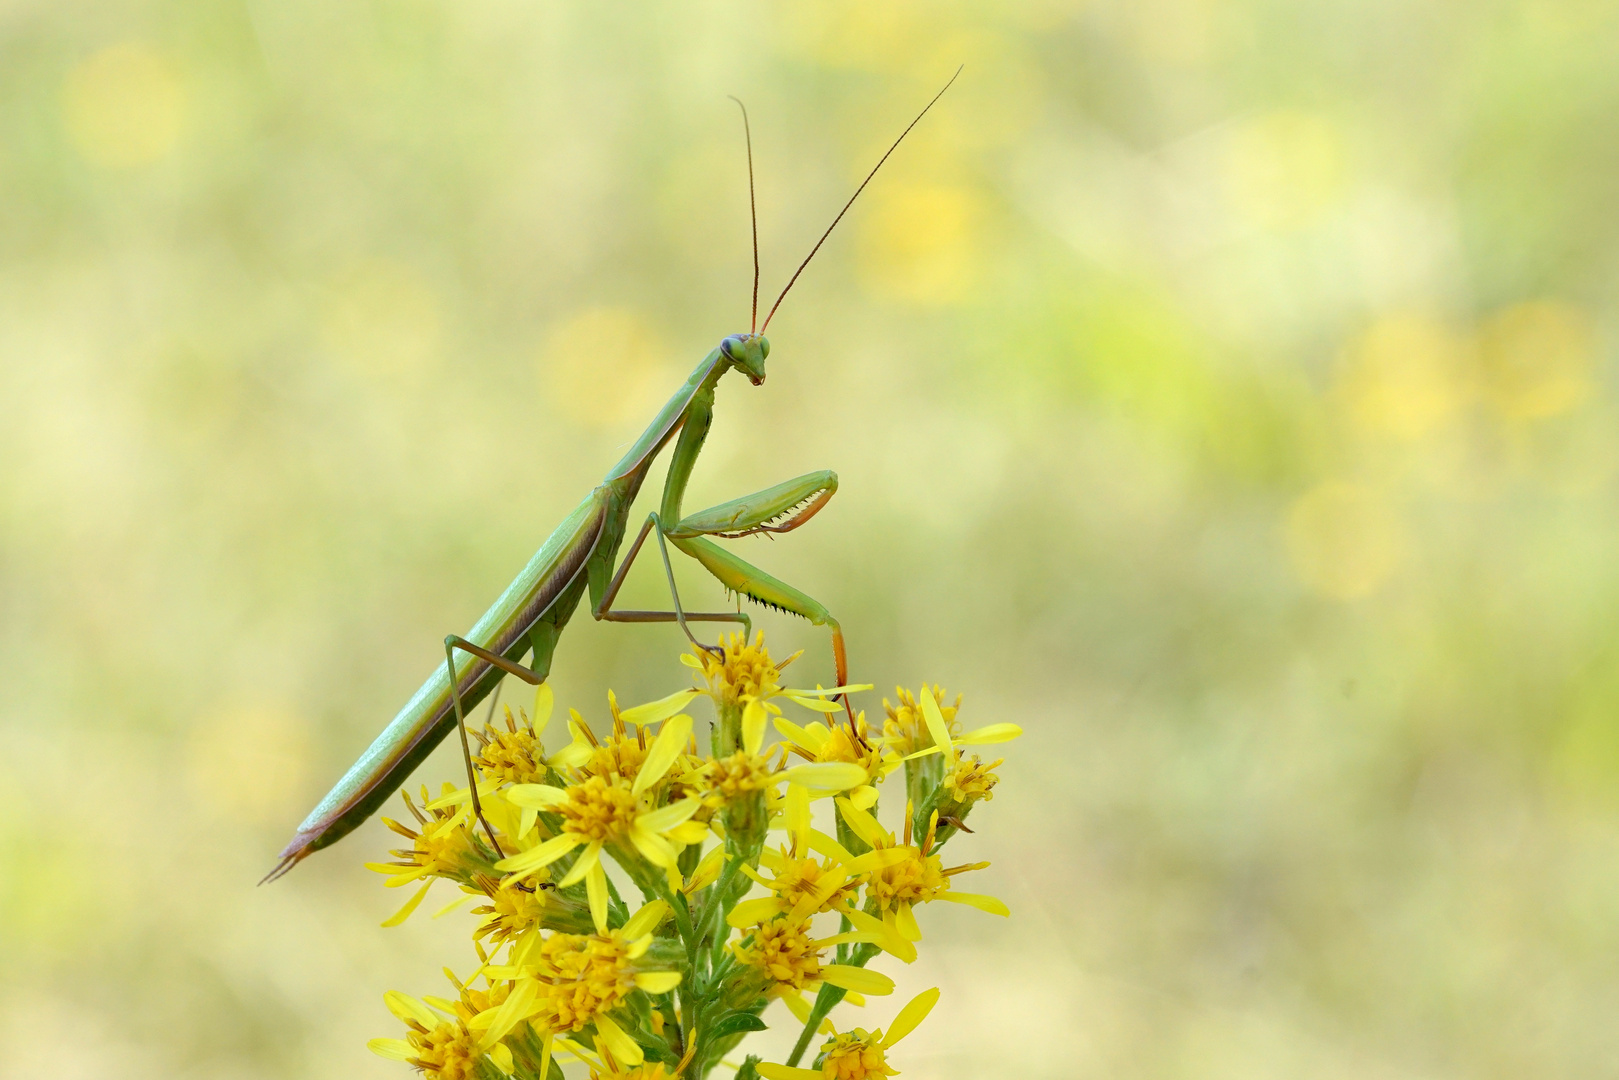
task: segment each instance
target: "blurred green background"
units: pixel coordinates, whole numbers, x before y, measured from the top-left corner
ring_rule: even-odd
[[[967,692],[966,725],[1012,720],[1026,727],[960,854],[995,860],[980,879],[1015,915],[929,909],[923,955],[868,1026],[921,987],[942,985],[944,1003],[897,1059],[907,1077],[1619,1077],[1619,430],[1612,335],[1619,296],[1619,8],[1585,0],[739,2],[4,0],[0,28],[0,1072],[9,1078],[406,1077],[363,1043],[396,1032],[381,991],[440,992],[439,965],[469,966],[466,916],[378,929],[401,898],[359,865],[391,846],[376,822],[271,887],[254,887],[302,815],[434,666],[443,634],[467,627],[697,360],[746,321],[750,263],[738,94],[752,109],[768,298],[866,168],[958,63],[967,69],[837,233],[777,317],[766,386],[728,380],[688,504],[694,509],[817,467],[840,472],[841,493],[809,529],[741,550],[826,602],[846,623],[856,675],[886,688],[927,678]],[[684,684],[675,631],[574,621],[557,654],[558,700],[599,712],[606,685],[636,701]],[[824,633],[765,616],[777,651],[809,647],[798,681],[831,677]],[[658,602],[650,564],[632,578],[631,603]],[[712,603],[720,592],[683,567],[687,595]],[[435,782],[460,766],[441,754],[418,777]]]

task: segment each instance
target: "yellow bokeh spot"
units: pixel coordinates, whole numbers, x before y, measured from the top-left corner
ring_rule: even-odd
[[[192,733],[186,755],[187,775],[192,792],[203,806],[218,814],[258,823],[277,823],[302,808],[311,749],[307,725],[293,712],[261,705],[216,709],[201,718]]]
[[[1493,403],[1508,417],[1527,420],[1548,417],[1570,410],[1585,401],[1593,391],[1591,374],[1596,352],[1596,334],[1590,318],[1579,308],[1558,301],[1521,302],[1489,318],[1480,332],[1480,355],[1486,389]]]
[[[1428,434],[1455,414],[1467,397],[1466,363],[1468,343],[1441,322],[1419,314],[1406,313],[1379,318],[1346,350],[1339,386],[1349,416],[1360,429],[1401,439],[1416,439]]]
[[[324,343],[340,360],[367,375],[395,376],[420,374],[436,360],[440,329],[439,306],[436,294],[420,272],[405,263],[373,258],[353,267],[335,281],[326,306],[322,330]]]
[[[1343,144],[1338,128],[1322,116],[1285,109],[1258,118],[1239,127],[1232,135],[1227,160],[1227,177],[1231,199],[1238,212],[1258,226],[1285,231],[1310,224],[1341,197],[1346,181]]]
[[[542,372],[549,385],[556,407],[577,421],[590,426],[608,427],[646,418],[662,396],[674,389],[664,365],[665,350],[659,336],[642,316],[627,308],[593,308],[558,325],[548,334],[541,356]]]
[[[158,161],[172,149],[181,133],[185,110],[185,90],[174,66],[147,43],[127,42],[102,49],[74,66],[66,77],[63,95],[63,118],[71,140],[89,162],[105,168],[132,168]]]
[[[1304,583],[1321,594],[1341,601],[1369,595],[1385,582],[1401,560],[1404,546],[1403,531],[1394,512],[1378,494],[1360,484],[1334,481],[1321,484],[1296,500],[1286,519],[1286,541],[1293,568]]]
[[[965,187],[894,184],[885,189],[862,220],[859,242],[861,278],[865,285],[878,294],[921,303],[947,304],[963,296],[973,281],[977,260],[973,235],[978,211],[977,198]]]

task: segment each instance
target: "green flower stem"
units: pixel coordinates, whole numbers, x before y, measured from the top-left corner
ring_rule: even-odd
[[[797,1067],[822,1022],[834,1006],[842,1000],[847,992],[842,989],[823,983],[803,1029],[786,1064],[790,1067]],[[876,945],[860,944],[848,962],[854,966],[863,967],[881,951]]]

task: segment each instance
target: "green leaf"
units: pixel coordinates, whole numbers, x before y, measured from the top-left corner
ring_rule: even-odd
[[[716,1041],[743,1033],[766,1030],[768,1026],[755,1014],[748,1012],[736,1012],[723,1017],[708,1030],[707,1036],[710,1041]]]

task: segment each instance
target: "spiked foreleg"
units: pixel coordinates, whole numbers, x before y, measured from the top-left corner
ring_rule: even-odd
[[[834,657],[837,670],[837,686],[848,685],[846,652],[840,625],[824,605],[790,585],[766,573],[703,537],[670,537],[670,541],[678,548],[695,559],[728,589],[770,607],[799,615],[815,625],[829,627],[832,633]]]
[[[821,470],[792,479],[765,490],[741,497],[686,517],[665,533],[671,540],[678,540],[702,536],[733,538],[763,533],[774,534],[789,532],[803,525],[822,509],[838,488],[837,474],[829,470]]]

